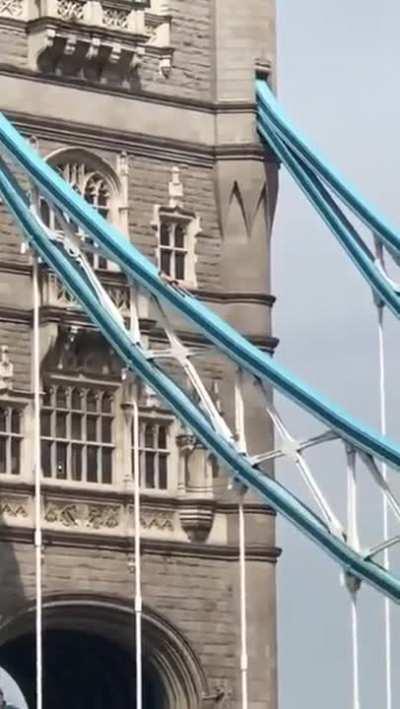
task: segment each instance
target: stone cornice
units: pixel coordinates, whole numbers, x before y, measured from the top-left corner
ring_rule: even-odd
[[[52,308],[43,306],[41,310],[41,322],[59,324],[65,326],[72,325],[76,325],[95,330],[95,326],[90,323],[83,313],[78,310],[67,311],[62,308]],[[33,319],[33,315],[31,310],[24,310],[14,309],[10,307],[0,307],[0,322],[9,322],[30,325]],[[254,335],[248,338],[250,342],[264,350],[272,352],[278,347],[279,339],[265,335]],[[166,342],[166,337],[164,332],[154,327],[154,322],[150,320],[141,320],[141,327],[143,334],[152,336],[152,340]],[[208,340],[199,334],[187,331],[179,331],[178,335],[187,344],[208,346]]]
[[[0,321],[4,322],[8,322],[24,324],[30,324],[32,321],[32,311],[9,307],[0,307]]]
[[[252,304],[263,305],[272,308],[276,301],[276,297],[270,294],[259,293],[248,291],[214,291],[202,289],[188,289],[191,294],[199,300],[217,304]],[[0,261],[0,273],[8,273],[27,276],[32,276],[32,266],[28,264],[23,264],[15,262]],[[107,285],[126,285],[126,277],[122,274],[111,272],[103,275],[102,278]]]
[[[77,310],[67,311],[63,308],[47,307],[45,306],[41,308],[41,323],[51,322],[65,326],[72,325],[76,325],[86,327],[89,329],[97,329],[81,311]],[[263,334],[247,336],[249,341],[258,347],[268,352],[272,353],[277,347],[279,343],[279,339]],[[166,342],[167,339],[164,331],[154,326],[154,321],[145,319],[141,319],[140,323],[142,334],[150,336],[153,341]],[[175,332],[181,340],[189,345],[208,346],[210,342],[202,335],[196,332],[181,330]],[[29,316],[32,320],[33,315]]]
[[[82,311],[75,309],[67,310],[61,307],[41,306],[41,322],[66,326],[71,325],[76,325],[93,329],[94,327]],[[30,325],[33,319],[33,311],[29,310],[0,306],[0,322],[9,322]],[[277,338],[263,334],[248,336],[250,342],[263,349],[272,352],[277,348],[279,342]],[[141,328],[143,333],[151,336],[154,340],[165,341],[165,333],[154,325],[153,320],[141,319]],[[265,300],[253,300],[251,294],[248,301],[244,294],[230,300],[226,293],[220,301],[217,296],[211,302],[227,304],[231,303],[244,304],[251,304],[258,303],[265,306]],[[180,330],[178,334],[181,339],[187,343],[207,346],[208,342],[201,334],[189,331]],[[199,299],[207,301],[212,300],[205,296]]]
[[[28,264],[24,264],[16,262],[1,260],[0,263],[0,273],[8,273],[28,276],[32,276],[32,266]]]
[[[25,30],[26,26],[26,21],[13,17],[9,17],[1,16],[0,19],[0,27],[18,27],[23,30]]]
[[[142,555],[158,555],[183,558],[207,559],[218,561],[237,562],[239,558],[239,549],[237,545],[223,545],[189,542],[179,542],[168,540],[149,539],[143,538],[141,542]],[[135,541],[131,538],[118,538],[110,536],[86,533],[82,534],[71,531],[65,532],[44,530],[43,534],[44,554],[47,547],[58,546],[73,548],[99,549],[129,553],[133,551]],[[264,562],[275,564],[281,555],[281,548],[260,544],[249,544],[246,548],[246,560]],[[0,528],[0,542],[33,544],[33,530],[14,527]]]
[[[45,84],[48,83],[60,85],[66,88],[70,86],[84,88],[87,92],[104,93],[111,95],[119,95],[148,103],[155,103],[178,107],[188,108],[210,113],[244,113],[255,112],[255,102],[243,101],[228,101],[216,102],[199,98],[193,99],[186,97],[173,96],[166,94],[146,91],[134,92],[130,89],[117,88],[109,86],[103,87],[96,84],[92,84],[87,80],[82,80],[71,77],[67,77],[46,76],[32,70],[3,63],[0,63],[0,74],[12,76],[16,75],[22,78]],[[18,24],[18,20],[13,20],[13,24]]]
[[[167,138],[160,139],[147,135],[101,129],[101,147],[118,152],[127,151],[135,157],[146,157],[158,160],[162,149],[163,161],[178,162],[185,160],[192,164],[211,168],[216,160],[265,160],[265,153],[260,145],[256,144],[244,143],[221,145],[213,147],[182,141],[171,140]],[[37,119],[26,114],[14,111],[7,111],[7,116],[21,132],[27,135],[33,134],[37,137],[73,145],[78,144],[89,149],[99,149],[99,131],[97,127],[93,127],[82,124],[46,119]]]
[[[234,143],[209,146],[200,143],[172,140],[167,137],[159,138],[139,133],[101,128],[101,146],[116,151],[128,151],[137,156],[159,158],[159,152],[162,148],[163,160],[175,161],[187,160],[210,168],[216,160],[266,160],[272,162],[278,162],[272,151],[266,152],[259,143]],[[111,96],[119,96],[141,102],[197,111],[217,116],[228,113],[255,113],[255,105],[247,102],[230,102],[218,103],[172,97],[149,92],[137,93],[120,89],[105,88],[74,80],[62,81],[53,77],[45,77],[29,70],[0,65],[0,75],[15,76],[44,84],[58,84],[66,87],[84,88],[86,92],[105,93]],[[87,148],[99,148],[99,127],[80,123],[46,118],[9,110],[7,115],[23,133],[35,135],[49,140],[64,141],[66,145],[78,143]]]
[[[272,308],[276,301],[275,296],[266,294],[251,292],[233,292],[226,291],[222,292],[218,291],[191,290],[191,292],[197,299],[219,304],[231,304],[235,303],[240,304],[251,304],[264,305]]]

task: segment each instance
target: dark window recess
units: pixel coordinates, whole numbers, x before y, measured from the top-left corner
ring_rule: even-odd
[[[2,405],[0,408],[0,474],[9,475],[19,475],[21,472],[21,448],[22,444],[21,423],[21,413],[19,409],[12,406]]]

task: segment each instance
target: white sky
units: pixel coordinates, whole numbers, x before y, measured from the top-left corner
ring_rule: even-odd
[[[398,190],[400,165],[398,77],[400,73],[400,4],[395,0],[279,0],[279,52],[278,59],[279,97],[288,115],[309,139],[396,224],[400,225]],[[278,297],[274,320],[275,335],[282,339],[276,359],[369,424],[378,425],[376,316],[368,288],[282,168],[278,214],[273,239],[273,291]],[[279,542],[285,550],[279,568],[280,709],[346,709],[351,706],[349,599],[340,587],[338,568],[285,523],[278,522]],[[376,593],[366,589],[361,595],[361,646],[362,709],[384,709],[382,604]],[[399,328],[388,315],[387,343],[390,434],[400,440],[397,423],[399,407],[398,368]],[[315,455],[320,483],[343,512],[343,480],[341,458]],[[380,509],[366,483],[362,492],[363,512],[361,520],[364,541],[371,542],[380,531]],[[304,417],[284,403],[281,410],[296,436],[308,430]],[[304,492],[293,470],[285,467],[279,471],[280,479],[297,492]],[[400,694],[400,683],[397,668],[400,656],[395,648],[395,703]],[[400,634],[398,609],[394,614],[394,634]]]
[[[0,685],[3,690],[5,694],[6,703],[14,705],[18,709],[27,709],[27,706],[23,696],[17,685],[13,679],[4,669],[0,668]]]

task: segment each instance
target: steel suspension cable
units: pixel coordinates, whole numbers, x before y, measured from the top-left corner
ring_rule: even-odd
[[[134,509],[134,562],[135,584],[135,656],[136,678],[136,709],[143,709],[143,665],[142,616],[143,612],[141,540],[141,499],[140,476],[140,429],[139,406],[139,383],[136,377],[132,389],[133,398],[132,402],[133,412],[130,435],[132,436],[133,454]],[[129,292],[130,320],[130,330],[132,341],[140,342],[139,313],[138,313],[136,288],[130,287]]]
[[[247,597],[246,552],[245,503],[246,487],[239,483],[237,486],[239,493],[238,519],[239,527],[239,556],[240,578],[240,616],[241,638],[240,667],[241,677],[242,709],[248,709],[249,703],[249,683],[248,672],[249,668],[248,651]],[[245,412],[243,396],[243,372],[238,369],[235,379],[235,423],[236,435],[239,449],[245,452],[247,451],[245,425]]]
[[[276,129],[287,144],[322,178],[343,201],[350,210],[378,237],[383,241],[389,250],[400,256],[400,236],[397,230],[387,223],[383,216],[370,206],[364,198],[358,193],[354,187],[347,183],[329,163],[326,159],[321,157],[316,149],[311,147],[305,139],[284,114],[278,102],[266,81],[257,80],[256,85],[257,101],[258,107],[267,112]]]
[[[14,160],[18,162],[47,198],[72,217],[95,242],[106,257],[115,260],[128,276],[157,298],[173,307],[231,359],[248,372],[272,384],[300,406],[314,415],[338,433],[350,443],[400,468],[400,451],[398,446],[356,421],[345,412],[305,385],[250,342],[208,308],[185,291],[166,282],[160,275],[156,267],[122,236],[116,228],[109,224],[92,208],[53,170],[38,156],[7,120],[4,116],[0,114],[0,143]]]
[[[37,256],[33,253],[33,265],[32,269],[33,281],[33,378],[34,400],[34,469],[35,523],[34,541],[35,547],[35,582],[36,650],[36,709],[43,709],[43,617],[42,613],[43,599],[42,559],[43,551],[42,517],[41,462],[40,401],[40,302],[39,279],[39,269]]]
[[[89,316],[130,369],[140,376],[174,411],[177,416],[186,423],[208,449],[214,452],[224,468],[260,494],[263,499],[284,515],[301,530],[319,544],[343,566],[396,601],[400,601],[400,581],[369,559],[364,557],[348,546],[342,538],[332,533],[327,525],[303,503],[274,479],[259,469],[248,456],[244,455],[218,431],[214,429],[209,419],[175,383],[158,367],[141,346],[134,342],[121,321],[117,318],[100,302],[92,285],[83,274],[78,263],[73,260],[68,248],[65,253],[52,239],[29,208],[26,197],[5,164],[0,163],[0,193],[38,253],[55,272],[81,304]],[[380,450],[398,456],[398,449],[386,439],[381,439],[378,446]],[[96,213],[86,205],[89,214]]]
[[[134,493],[134,525],[135,547],[134,557],[135,561],[134,569],[135,571],[135,651],[136,673],[136,709],[142,709],[143,703],[143,682],[142,659],[142,595],[141,572],[141,534],[140,511],[141,500],[140,489],[140,457],[139,448],[140,444],[138,390],[135,382],[133,404],[133,443],[134,451],[133,455]]]
[[[297,157],[275,132],[270,121],[261,110],[259,128],[264,141],[268,142],[282,160],[297,183],[344,249],[353,262],[379,298],[383,300],[397,318],[400,318],[400,297],[390,282],[377,266],[375,257],[362,240],[357,232],[322,183],[301,159]]]
[[[246,545],[245,522],[245,508],[244,503],[245,489],[242,488],[239,493],[240,497],[239,504],[239,543],[240,587],[240,614],[241,636],[241,649],[240,662],[241,680],[242,702],[242,709],[248,709],[249,704],[248,693],[248,641],[247,618],[247,590],[246,567]]]
[[[266,83],[257,81],[257,94],[259,118],[259,129],[263,137],[281,158],[310,200],[321,214],[320,205],[314,200],[305,184],[308,178],[314,185],[319,183],[319,177],[341,198],[348,208],[370,228],[373,233],[377,247],[377,261],[381,267],[381,273],[385,275],[383,256],[383,244],[394,258],[398,259],[400,248],[400,236],[335,172],[336,171],[311,148],[283,114],[276,99]],[[386,299],[387,288],[383,300],[376,298],[378,314],[379,376],[379,396],[381,431],[382,435],[387,435],[386,412],[385,362],[384,341],[384,303],[399,317],[397,303],[393,309],[393,295]],[[385,598],[384,603],[386,709],[392,709],[392,664],[391,611],[389,599]],[[357,591],[354,587],[351,591],[352,601],[353,686],[353,705],[358,708],[360,702],[358,682],[358,638]],[[388,541],[390,537],[388,496],[383,494],[383,539]],[[367,270],[360,268],[358,253],[356,264],[371,285],[376,295],[379,290]],[[390,570],[389,547],[385,546],[383,551],[384,557],[383,561],[385,569]],[[358,233],[350,231],[350,237],[354,239],[356,245],[365,246],[358,239]],[[387,482],[387,466],[384,460],[382,466],[383,480]],[[331,226],[322,212],[323,219]],[[326,192],[325,197],[332,198]],[[399,298],[395,291],[394,298]]]

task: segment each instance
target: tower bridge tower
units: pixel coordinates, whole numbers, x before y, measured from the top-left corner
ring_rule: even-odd
[[[270,236],[277,189],[277,164],[261,153],[255,129],[254,80],[256,72],[271,73],[275,58],[274,0],[29,0],[0,0],[0,107],[49,163],[167,275],[182,284],[271,354],[276,343],[271,335]],[[134,597],[132,440],[132,396],[137,397],[140,413],[141,553],[143,596],[143,656],[144,706],[171,709],[240,705],[240,666],[238,494],[229,488],[224,473],[152,393],[125,380],[118,360],[56,277],[40,266],[41,423],[43,562],[44,708],[135,707]],[[32,255],[21,252],[21,237],[4,205],[0,205],[0,666],[18,683],[30,709],[35,708],[35,602],[32,332]],[[249,683],[249,705],[254,709],[277,709],[275,572],[277,557],[273,512],[248,494],[245,501]],[[206,351],[200,365],[207,384],[231,424],[234,418],[233,384],[235,372]],[[125,278],[114,264],[93,253],[90,260],[120,312],[129,321],[131,292]],[[249,449],[266,450],[273,440],[259,413],[260,403],[254,393],[245,423]],[[166,344],[145,304],[140,312],[144,333],[154,348]],[[42,219],[53,229],[59,228],[51,207],[41,202]],[[191,343],[193,336],[182,327],[181,337]]]

